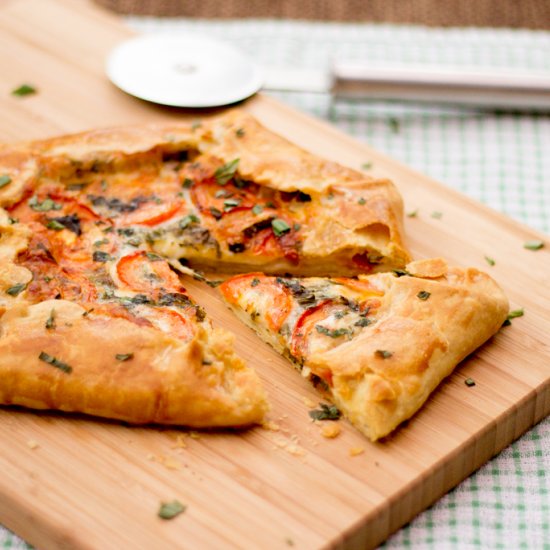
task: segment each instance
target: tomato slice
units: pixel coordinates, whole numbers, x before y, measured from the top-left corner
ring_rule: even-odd
[[[195,332],[193,325],[189,319],[187,319],[179,313],[171,309],[165,308],[148,308],[147,313],[147,317],[155,327],[171,335],[184,340],[189,340],[194,336]]]
[[[140,225],[154,226],[169,220],[177,215],[183,207],[183,203],[172,201],[158,203],[151,201],[143,204],[135,211],[123,214],[115,219],[117,226]]]
[[[250,183],[246,189],[239,189],[232,182],[222,186],[211,180],[195,183],[190,190],[191,200],[200,212],[208,215],[216,219],[219,219],[229,214],[252,209],[257,202],[261,202],[257,196],[251,191],[258,187]]]
[[[276,282],[276,278],[266,276],[262,273],[250,273],[246,275],[234,277],[225,281],[219,288],[227,302],[237,305],[247,311],[258,311],[262,313],[269,328],[278,333],[292,309],[293,302],[291,294],[287,288]]]
[[[162,289],[169,292],[180,292],[184,291],[177,274],[173,272],[166,261],[149,256],[143,251],[138,251],[120,259],[117,265],[117,273],[120,280],[126,288],[139,292],[148,292],[155,289]]]

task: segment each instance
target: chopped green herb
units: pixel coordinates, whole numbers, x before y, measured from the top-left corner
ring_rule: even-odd
[[[368,170],[371,169],[373,165],[372,161],[368,161],[361,164],[361,168],[364,170]]]
[[[314,325],[318,333],[324,334],[332,338],[337,338],[346,335],[352,334],[352,329],[346,328],[333,329],[329,329],[320,325]]]
[[[15,96],[21,97],[34,94],[37,93],[37,89],[33,86],[29,84],[23,84],[13,90],[12,90],[11,94]]]
[[[68,184],[67,186],[67,190],[72,191],[79,191],[83,189],[90,184],[89,182],[86,182],[82,183],[76,183]]]
[[[225,189],[221,189],[215,192],[215,198],[226,198],[232,196],[233,194]]]
[[[93,245],[95,247],[99,247],[105,244],[107,244],[109,243],[109,239],[105,238],[94,242]]]
[[[218,287],[219,285],[223,283],[223,280],[205,280],[206,284],[211,287],[214,288]]]
[[[544,242],[540,240],[529,240],[524,243],[523,247],[526,249],[535,251],[540,249],[544,247]]]
[[[240,199],[226,199],[224,202],[224,211],[227,212],[231,211],[234,208],[240,205],[241,202]]]
[[[6,293],[14,297],[18,295],[27,287],[27,283],[19,283],[15,285],[14,285],[6,290]]]
[[[522,317],[524,314],[524,310],[523,308],[519,308],[521,309],[513,310],[508,313],[507,320],[510,320],[515,318]]]
[[[90,308],[89,310],[84,311],[82,315],[83,317],[87,317],[90,313],[94,311],[94,308]]]
[[[199,223],[199,218],[194,214],[188,214],[182,218],[179,224],[180,229],[185,229],[190,225],[194,223]]]
[[[17,218],[9,217],[8,219],[10,224],[12,224],[12,225],[16,223],[18,223],[19,220]]]
[[[366,200],[362,197],[357,201],[359,205],[364,205],[366,204]]]
[[[266,209],[267,208],[272,208],[272,209],[276,208],[275,204],[272,202],[270,201],[265,204]]]
[[[354,326],[364,327],[369,325],[373,323],[374,321],[371,319],[369,319],[364,317],[360,319],[355,323],[354,322]]]
[[[218,209],[215,207],[210,207],[209,210],[212,216],[217,220],[221,219],[222,215],[222,212]]]
[[[293,226],[293,230],[295,231],[299,231],[301,227],[302,226],[298,223],[295,223]]]
[[[8,175],[4,175],[0,176],[0,188],[2,188],[9,184],[12,181],[10,176]]]
[[[485,259],[488,264],[488,265],[493,266],[496,264],[495,260],[493,258],[486,256],[484,256]]]
[[[193,184],[193,180],[192,180],[189,178],[185,178],[182,184],[182,187],[186,189],[189,189]]]
[[[218,185],[226,185],[234,176],[236,172],[239,162],[238,158],[218,168],[215,172],[214,176]]]
[[[411,275],[407,270],[401,269],[396,269],[392,272],[398,277],[407,276],[411,276]]]
[[[340,418],[341,414],[340,410],[334,405],[328,405],[320,402],[320,409],[316,409],[309,411],[309,416],[314,420],[337,420]]]
[[[400,123],[398,119],[394,117],[389,117],[387,120],[388,125],[392,131],[396,134],[399,133],[400,129]]]
[[[476,385],[475,381],[471,378],[467,378],[465,381],[465,385],[469,387],[471,387]]]
[[[46,227],[53,230],[58,231],[65,229],[64,225],[58,221],[54,219],[47,221]]]
[[[502,325],[502,327],[510,326],[512,324],[510,320],[509,319],[505,319]]]
[[[237,137],[241,138],[244,137],[245,133],[244,129],[242,128],[238,128],[235,133]]]
[[[97,262],[104,263],[108,261],[113,259],[114,258],[105,252],[101,251],[94,251],[92,257],[94,262]]]
[[[115,356],[116,360],[123,362],[126,361],[131,360],[134,356],[134,354],[132,353],[128,353],[124,354],[116,354]]]
[[[260,204],[256,204],[252,209],[252,212],[256,215],[258,215],[262,213],[263,212],[263,208]]]
[[[431,293],[427,291],[423,290],[417,294],[417,297],[421,300],[426,301],[431,295]]]
[[[255,278],[252,279],[251,283],[251,287],[254,287],[260,284],[260,279],[259,279],[255,277]]]
[[[55,311],[56,310],[52,309],[48,318],[45,324],[45,328],[48,329],[54,329],[56,328],[55,319]]]
[[[46,283],[47,283],[51,282],[52,278],[53,277],[48,276],[44,276],[43,279]]]
[[[54,210],[60,210],[62,207],[62,205],[55,202],[50,198],[46,198],[40,203],[35,195],[27,202],[31,208],[36,211],[42,212]]]
[[[59,360],[55,357],[48,354],[42,351],[40,353],[38,358],[42,361],[53,366],[66,373],[69,374],[73,371],[72,367],[65,363]]]
[[[146,256],[149,260],[153,262],[161,261],[165,260],[162,257],[157,254],[150,252],[146,252]]]
[[[329,193],[327,196],[327,199],[331,201],[334,199],[334,195],[333,193]]]
[[[408,212],[407,215],[407,217],[412,218],[416,218],[418,214],[418,209],[416,209],[416,210]]]
[[[186,507],[177,500],[173,500],[172,502],[162,502],[160,507],[158,511],[158,516],[163,519],[169,520],[174,518],[182,513],[186,510]]]
[[[276,218],[272,220],[271,224],[274,234],[278,237],[290,231],[290,226],[283,220],[279,218]]]
[[[393,354],[394,353],[386,350],[376,350],[375,354],[380,357],[384,359],[386,359],[392,357]]]
[[[431,217],[435,219],[441,219],[443,214],[441,213],[443,212],[435,211],[433,213],[432,211]]]

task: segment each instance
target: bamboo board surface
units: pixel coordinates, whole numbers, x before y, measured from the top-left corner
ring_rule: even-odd
[[[333,440],[323,439],[317,426],[308,421],[308,401],[318,401],[315,391],[280,357],[233,317],[216,296],[216,291],[190,280],[189,291],[218,324],[237,334],[237,351],[258,371],[267,388],[272,405],[270,418],[280,426],[279,432],[257,428],[238,433],[223,431],[196,434],[185,430],[134,427],[83,417],[0,408],[0,437],[4,443],[0,452],[0,522],[40,548],[108,549],[113,548],[363,548],[375,546],[550,412],[550,295],[550,246],[535,253],[522,248],[523,241],[543,236],[391,160],[322,123],[260,95],[244,105],[266,125],[313,152],[358,169],[366,160],[373,161],[373,174],[392,177],[404,196],[407,209],[419,208],[419,218],[405,220],[408,243],[415,257],[445,255],[451,263],[487,268],[507,292],[513,309],[523,306],[527,312],[467,360],[439,388],[420,413],[383,443],[371,444],[343,420],[341,436]],[[0,5],[0,117],[3,140],[33,139],[104,126],[197,117],[196,113],[151,105],[125,95],[108,82],[102,69],[107,51],[131,34],[113,17],[82,1],[11,0]],[[169,523],[156,517],[159,503],[175,499],[188,505],[185,513]],[[39,95],[16,99],[9,92],[24,81],[37,85]],[[359,456],[348,456],[352,446],[365,449]],[[490,269],[483,258],[487,253],[497,260]],[[476,386],[468,389],[463,382],[468,377],[475,378]],[[443,211],[442,219],[431,219],[429,212]]]

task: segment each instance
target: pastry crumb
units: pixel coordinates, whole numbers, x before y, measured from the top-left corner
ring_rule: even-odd
[[[178,435],[175,442],[172,446],[171,448],[174,449],[178,449],[187,448],[187,444],[185,443],[183,435]]]
[[[34,440],[31,439],[26,442],[28,447],[32,450],[36,449],[40,446],[38,442]]]
[[[314,401],[307,397],[304,397],[303,399],[303,403],[304,403],[306,407],[310,408],[314,408],[318,405]]]
[[[277,432],[281,430],[281,426],[275,422],[273,421],[266,421],[262,424],[262,428],[271,431]]]
[[[198,432],[194,431],[191,431],[190,430],[189,435],[192,439],[196,439],[197,440],[201,438],[200,434]]]
[[[330,439],[335,438],[341,433],[341,429],[339,425],[336,423],[331,423],[326,423],[322,426],[321,433],[322,436]]]
[[[353,447],[349,449],[349,455],[352,457],[358,456],[365,452],[363,447]]]

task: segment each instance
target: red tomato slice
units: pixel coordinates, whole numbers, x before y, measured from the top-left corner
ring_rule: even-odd
[[[164,222],[176,216],[183,207],[183,203],[171,201],[158,204],[152,201],[143,204],[138,209],[133,212],[127,213],[115,218],[116,226],[142,225],[153,226]]]
[[[266,276],[262,273],[250,273],[250,274],[234,277],[225,281],[219,288],[226,300],[231,304],[238,305],[245,309],[249,304],[254,306],[256,300],[260,299],[262,306],[262,312],[267,324],[271,330],[278,332],[282,326],[292,309],[292,297],[287,288],[277,283],[275,277],[270,277]],[[246,293],[251,289],[255,291],[249,295],[250,302],[242,304],[241,299],[244,295],[247,300]]]
[[[138,251],[120,259],[117,265],[117,273],[120,280],[128,289],[139,292],[146,292],[156,289],[162,289],[169,292],[181,292],[184,290],[177,275],[173,272],[166,261],[162,260],[151,260],[144,251]]]
[[[218,219],[234,213],[252,209],[257,202],[262,202],[248,189],[240,189],[231,183],[221,186],[211,180],[194,184],[190,192],[192,201],[200,212],[211,216]],[[224,193],[220,196],[215,196],[222,191]],[[250,184],[249,187],[258,187]]]
[[[171,335],[184,340],[189,340],[194,336],[195,331],[191,322],[179,313],[173,310],[166,308],[148,308],[147,317],[157,328]]]
[[[309,339],[310,334],[316,325],[329,316],[332,309],[338,306],[331,300],[326,300],[304,311],[298,320],[293,331],[291,338],[290,350],[293,356],[298,359],[303,358],[307,355]]]

